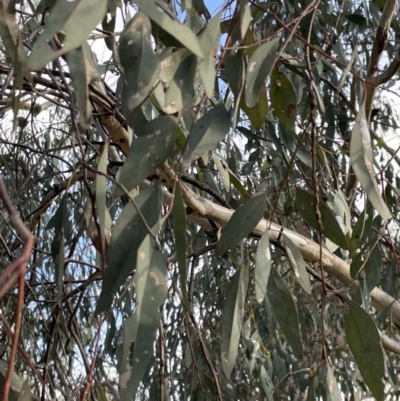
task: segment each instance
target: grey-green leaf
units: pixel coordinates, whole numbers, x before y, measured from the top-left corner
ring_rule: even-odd
[[[121,62],[125,73],[123,91],[123,106],[125,111],[126,117],[142,103],[150,93],[157,80],[159,79],[160,65],[158,58],[154,52],[151,42],[151,22],[145,14],[138,12],[126,26],[121,35],[120,41],[118,49]]]
[[[286,336],[288,341],[296,355],[301,358],[303,354],[303,348],[300,331],[298,315],[295,304],[288,288],[283,280],[275,269],[271,269],[270,277],[268,283],[268,296],[278,322]]]
[[[186,233],[187,223],[186,208],[182,196],[180,185],[177,184],[175,192],[173,214],[173,218],[175,241],[175,249],[178,265],[181,290],[183,304],[188,311],[189,309],[189,304],[187,294],[187,265],[186,254],[187,250]]]
[[[103,18],[106,12],[107,0],[77,0],[73,1],[57,1],[51,11],[50,16],[46,19],[45,28],[37,40],[28,60],[28,65],[31,70],[40,70],[49,62],[54,60],[60,56],[80,46],[88,37],[90,33]],[[61,49],[53,49],[48,42],[54,35],[62,32],[64,39]]]
[[[148,235],[139,248],[137,258],[137,269],[135,277],[135,283],[137,307],[135,312],[124,324],[124,336],[123,349],[120,367],[120,371],[119,384],[121,396],[121,401],[131,401],[134,397],[138,387],[144,375],[149,362],[153,354],[153,348],[157,330],[160,322],[160,307],[165,301],[167,294],[167,272],[166,265],[167,259],[161,252],[154,248],[151,237]],[[132,345],[134,346],[132,356]]]
[[[219,104],[207,112],[207,113],[196,122],[190,132],[188,140],[187,149],[182,163],[185,166],[189,165],[192,161],[212,150],[225,138],[229,131],[231,120],[231,116],[223,104]]]
[[[255,290],[256,298],[259,303],[262,303],[267,292],[267,287],[270,273],[271,269],[271,254],[269,240],[269,233],[267,229],[262,236],[257,247],[255,267],[254,277],[255,285]]]
[[[323,235],[344,249],[349,249],[349,244],[343,231],[333,213],[324,202],[320,198],[320,209],[323,228]],[[296,189],[296,203],[299,212],[304,218],[314,229],[319,230],[319,225],[316,217],[314,204],[315,202],[314,195],[298,187]]]
[[[22,84],[22,77],[29,78],[30,75],[27,66],[27,56],[23,44],[20,32],[17,25],[15,17],[16,9],[14,0],[2,0],[0,3],[0,36],[3,44],[8,54],[11,58],[15,69],[18,81]]]
[[[238,347],[243,324],[243,315],[249,277],[248,268],[244,267],[240,267],[231,280],[230,288],[228,290],[222,314],[221,343],[221,357],[223,370],[227,378],[229,378],[235,363],[238,351]]]
[[[147,135],[132,139],[131,151],[128,157],[125,161],[120,175],[119,182],[129,191],[139,184],[149,175],[162,165],[172,151],[175,143],[175,138],[177,126],[177,121],[174,117],[166,116],[162,116],[146,124],[145,129]],[[121,195],[121,190],[116,188],[115,196]]]
[[[171,13],[166,12],[167,10],[161,8],[160,4],[153,0],[136,0],[134,1],[147,16],[181,43],[193,53],[199,57],[204,57],[205,55],[197,37],[191,29],[181,23],[171,15]]]
[[[251,57],[248,63],[246,78],[245,95],[246,104],[249,108],[253,108],[256,104],[263,86],[266,86],[266,78],[270,75],[275,63],[276,54],[279,42],[279,37],[265,43],[259,47],[257,49]]]
[[[249,235],[262,218],[265,210],[265,194],[263,193],[248,200],[235,211],[225,228],[219,241],[215,249],[215,254],[219,256],[227,252],[228,250],[237,245],[240,240]]]
[[[385,372],[384,356],[378,330],[374,321],[368,313],[353,301],[347,300],[349,308],[349,313],[345,315],[344,322],[347,339],[355,360],[365,382],[371,391],[372,395],[379,401],[384,400],[384,385],[383,380]]]
[[[350,158],[354,172],[362,187],[367,194],[369,200],[384,220],[388,220],[391,216],[391,213],[381,195],[374,176],[373,156],[369,129],[366,117],[365,106],[365,102],[361,106],[352,130],[350,148]]]
[[[76,106],[80,115],[80,119],[79,121],[82,128],[87,128],[91,123],[91,114],[92,108],[89,99],[89,85],[94,81],[98,80],[100,76],[90,48],[88,44],[85,42],[79,47],[69,52],[66,56],[68,65],[70,72],[76,100]]]
[[[281,242],[284,247],[290,263],[294,272],[295,277],[299,283],[306,292],[307,294],[311,295],[312,292],[309,278],[304,260],[299,250],[293,242],[283,232]]]
[[[270,99],[274,110],[274,114],[276,115],[287,130],[293,130],[297,113],[297,95],[294,87],[290,79],[282,71],[281,73],[276,67],[271,74],[270,95]]]
[[[96,309],[97,314],[109,308],[112,302],[113,297],[119,288],[125,281],[136,266],[137,255],[139,247],[148,233],[148,227],[153,227],[158,221],[160,212],[161,198],[159,186],[153,186],[148,190],[144,191],[134,198],[136,205],[140,211],[140,215],[132,203],[128,203],[122,211],[112,231],[112,235],[110,247],[109,262],[103,282],[103,286]],[[142,218],[146,220],[147,228],[142,219]]]

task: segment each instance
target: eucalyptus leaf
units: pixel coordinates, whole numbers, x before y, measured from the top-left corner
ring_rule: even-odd
[[[259,222],[263,216],[265,209],[265,194],[261,193],[248,200],[235,211],[225,228],[219,241],[215,249],[215,255],[222,255],[237,244],[240,240],[249,235],[254,228]]]
[[[358,114],[351,134],[350,153],[350,158],[354,172],[362,187],[367,194],[369,200],[384,220],[388,220],[391,216],[391,213],[381,195],[376,181],[374,171],[371,138],[367,121],[365,107],[365,103],[363,103]]]
[[[135,277],[135,286],[138,306],[135,312],[129,319],[124,322],[124,334],[122,360],[120,368],[119,384],[121,396],[121,401],[130,400],[135,396],[138,387],[145,373],[148,364],[153,354],[153,347],[160,321],[161,316],[160,307],[165,301],[167,294],[167,271],[166,266],[167,258],[161,252],[154,248],[152,240],[148,234],[137,251],[137,271]],[[131,346],[134,345],[133,356],[131,353]]]
[[[231,281],[230,287],[227,292],[226,298],[223,309],[221,333],[221,353],[222,367],[225,375],[229,378],[236,361],[243,322],[243,310],[247,291],[249,276],[248,269],[244,267],[240,267],[236,272]]]
[[[103,18],[106,12],[107,0],[76,0],[74,1],[57,1],[51,10],[50,15],[45,21],[45,27],[35,43],[35,45],[28,59],[28,67],[34,71],[43,69],[47,63],[54,60],[64,54],[79,47],[88,37],[90,33]],[[60,49],[52,48],[48,42],[52,37],[61,32],[63,37],[59,37],[61,44]]]
[[[223,104],[219,104],[206,112],[195,124],[191,130],[189,135],[187,147],[182,163],[185,166],[189,165],[191,161],[195,160],[203,155],[210,150],[212,150],[225,138],[229,131],[231,117],[229,112],[227,112]]]
[[[270,94],[271,103],[273,107],[274,114],[276,115],[287,130],[293,130],[297,112],[297,95],[293,85],[287,75],[283,72],[280,72],[276,66],[271,75]]]
[[[383,380],[385,375],[384,360],[384,356],[378,330],[375,323],[369,314],[358,305],[352,301],[346,300],[349,307],[349,313],[345,315],[344,322],[346,332],[346,336],[357,366],[360,370],[366,384],[375,398],[379,401],[384,400],[384,385]]]
[[[252,108],[256,105],[262,89],[265,85],[266,78],[270,75],[275,64],[276,54],[279,42],[279,38],[274,39],[265,43],[259,47],[257,49],[251,57],[248,63],[246,76],[245,97],[247,107]],[[281,73],[274,73],[273,77],[275,84],[279,87],[278,80],[283,78],[278,75]],[[285,84],[285,82],[282,82],[281,90],[287,90]],[[272,83],[271,85],[271,92],[272,90]]]
[[[262,303],[267,292],[267,286],[271,269],[271,254],[269,240],[269,233],[267,229],[262,236],[257,247],[255,269],[254,276],[255,286],[255,290],[256,298],[259,303]]]
[[[139,248],[142,242],[148,233],[148,227],[152,227],[158,222],[160,211],[160,204],[161,198],[159,186],[154,186],[149,189],[141,193],[134,198],[136,204],[129,203],[125,206],[114,227],[111,241],[108,265],[103,283],[103,287],[96,308],[97,313],[104,311],[110,307],[114,296],[119,288],[136,268],[136,262]],[[136,207],[140,210],[139,214]]]
[[[323,228],[323,234],[337,245],[344,249],[349,249],[349,245],[344,233],[333,213],[324,202],[320,195],[320,210]],[[319,225],[315,213],[315,202],[314,195],[300,188],[296,188],[296,202],[299,212],[304,218],[315,230],[319,231]]]
[[[119,177],[119,182],[129,191],[142,182],[147,176],[151,174],[164,163],[166,159],[170,154],[175,144],[175,140],[177,125],[177,120],[173,117],[167,116],[163,116],[148,122],[144,128],[147,135],[141,136],[132,140],[131,151],[128,157],[125,161]],[[117,186],[115,194],[117,196],[123,193]]]
[[[294,272],[294,275],[299,283],[306,292],[307,294],[311,295],[311,286],[306,267],[304,260],[299,250],[296,246],[290,239],[290,238],[283,233],[281,241],[283,246],[284,247],[290,263]]]
[[[145,14],[138,12],[128,23],[122,33],[118,48],[119,55],[125,74],[123,89],[123,105],[127,117],[148,97],[154,85],[156,84],[160,70],[160,65],[151,43],[151,26],[150,21]]]
[[[288,288],[276,270],[272,268],[268,283],[268,295],[272,308],[275,313],[276,318],[286,336],[288,341],[296,355],[301,359],[304,353],[299,324],[299,319],[295,304]]]

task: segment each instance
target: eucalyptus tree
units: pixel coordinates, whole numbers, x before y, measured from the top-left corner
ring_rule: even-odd
[[[0,4],[0,108],[2,119],[0,138],[1,171],[0,196],[4,205],[1,215],[1,384],[3,399],[196,400],[315,400],[361,399],[370,396],[378,400],[398,399],[400,305],[396,300],[399,293],[399,228],[400,186],[396,107],[400,60],[396,1],[264,1],[228,0],[224,2],[144,0],[33,0],[23,1],[3,0]]]

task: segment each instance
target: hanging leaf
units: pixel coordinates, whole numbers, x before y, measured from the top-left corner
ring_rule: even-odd
[[[174,117],[166,116],[162,116],[146,124],[145,131],[147,135],[132,139],[131,151],[128,157],[125,161],[119,177],[119,182],[129,191],[142,182],[147,177],[160,167],[171,154],[175,143],[175,138],[177,126],[177,121]],[[123,193],[121,189],[117,187],[116,189],[115,196],[119,196]]]
[[[323,228],[323,235],[344,249],[349,249],[349,245],[344,233],[333,213],[324,202],[320,198],[320,210]],[[315,208],[314,204],[315,202],[314,195],[297,187],[296,190],[296,203],[299,212],[304,218],[315,230],[319,231],[319,225],[315,213]]]
[[[68,214],[67,203],[68,197],[67,192],[62,198],[59,206],[56,212],[47,225],[47,229],[55,228],[55,232],[51,247],[51,252],[55,266],[55,274],[58,292],[58,296],[61,297],[63,288],[63,280],[65,260],[65,243],[66,239],[70,234],[70,224],[68,220]]]
[[[125,72],[123,90],[122,101],[127,119],[133,111],[141,105],[141,104],[149,95],[158,78],[160,70],[160,65],[151,43],[151,25],[148,17],[139,11],[129,22],[122,32],[118,48],[120,60]]]
[[[324,393],[326,400],[331,401],[342,401],[342,396],[337,382],[331,367],[327,362],[321,370],[320,379],[324,386],[325,393]]]
[[[107,0],[77,0],[73,1],[57,1],[52,8],[49,16],[45,21],[45,28],[38,38],[28,60],[28,65],[30,69],[34,71],[43,69],[47,63],[74,49],[78,48],[88,37],[90,33],[103,18],[106,12]],[[53,36],[59,34],[58,40],[62,43],[60,49],[53,49],[48,42]]]
[[[213,97],[215,82],[215,77],[216,75],[214,57],[218,44],[220,33],[220,23],[222,12],[220,12],[205,26],[199,36],[199,42],[205,56],[198,59],[198,66],[199,74],[205,88],[206,93],[209,98]]]
[[[385,221],[391,217],[391,213],[381,195],[375,178],[374,169],[373,165],[374,161],[372,152],[371,139],[365,111],[365,103],[363,103],[358,114],[351,134],[350,153],[350,159],[354,172],[362,187],[365,191],[369,200]]]
[[[262,126],[266,120],[268,116],[268,101],[266,95],[266,87],[267,86],[263,85],[260,90],[258,99],[255,105],[251,108],[247,106],[242,96],[240,100],[240,107],[245,113],[248,117],[254,129],[259,130]]]
[[[76,104],[78,111],[80,114],[80,124],[82,128],[86,128],[90,126],[91,122],[91,116],[92,108],[89,99],[89,84],[99,79],[100,77],[96,64],[93,58],[93,55],[88,44],[85,41],[81,46],[67,53],[66,57],[71,76],[73,86],[76,99]]]
[[[270,374],[265,367],[263,363],[261,366],[260,373],[260,378],[264,392],[267,398],[267,401],[274,401],[273,393],[274,391],[274,387],[272,379]]]
[[[238,349],[243,323],[243,315],[249,277],[249,272],[247,267],[240,267],[231,280],[230,286],[227,292],[226,299],[223,307],[221,329],[221,354],[222,366],[225,376],[229,378],[236,361]]]
[[[311,290],[311,286],[305,263],[300,251],[292,241],[284,234],[282,234],[282,240],[281,240],[283,247],[284,247],[290,263],[294,272],[295,277],[304,290],[305,290],[307,294],[311,295],[312,291]]]
[[[16,74],[18,85],[21,86],[23,77],[30,79],[29,69],[27,67],[27,57],[16,21],[15,16],[16,9],[15,4],[15,0],[4,0],[0,2],[0,36],[3,44],[6,49],[8,55],[12,59]]]
[[[270,94],[270,98],[274,113],[279,119],[283,125],[288,130],[293,130],[297,113],[297,95],[292,83],[285,73],[281,72],[275,67],[271,75]]]
[[[247,107],[254,108],[259,98],[262,89],[266,84],[266,78],[270,75],[275,63],[276,54],[279,42],[279,38],[275,38],[257,48],[257,49],[251,57],[248,63],[246,76],[245,97]],[[275,72],[272,76],[276,85],[276,80],[280,78],[279,72]],[[289,85],[285,82],[284,84],[287,86],[286,91],[288,91]],[[298,103],[296,97],[296,101],[294,104]],[[271,84],[271,92],[272,90],[272,82]],[[281,97],[282,95],[282,88],[281,89]],[[293,86],[292,89],[294,91]],[[271,99],[272,101],[272,94]]]
[[[262,303],[264,299],[267,292],[267,286],[271,269],[271,255],[269,241],[269,233],[267,229],[262,236],[257,247],[255,267],[254,277],[255,285],[255,290],[256,298],[259,303]]]
[[[135,398],[136,392],[139,385],[142,380],[150,360],[153,355],[154,342],[156,338],[156,333],[160,323],[160,307],[164,302],[167,296],[167,267],[166,269],[167,258],[161,252],[154,248],[151,237],[147,235],[137,252],[137,269],[135,277],[135,283],[137,307],[136,311],[129,319],[124,322],[124,331],[123,349],[120,368],[119,384],[121,396],[121,401],[130,401]]]
[[[148,17],[176,39],[190,51],[199,57],[205,57],[204,51],[200,44],[198,39],[191,29],[181,23],[174,16],[166,6],[162,8],[162,3],[151,0],[135,0],[134,3],[136,3],[140,8]]]
[[[300,358],[302,358],[303,352],[303,348],[300,331],[298,315],[295,304],[288,288],[278,273],[275,269],[271,269],[270,277],[268,283],[268,295],[272,308],[275,312],[275,316],[278,322],[286,336],[288,341],[296,355]]]
[[[251,14],[250,5],[247,0],[240,0],[240,10],[239,8],[240,25],[241,39],[244,39],[251,22]]]
[[[237,245],[240,240],[249,235],[262,218],[265,210],[265,194],[263,193],[248,200],[235,211],[228,223],[224,229],[221,237],[215,249],[215,254],[218,256],[222,255]]]
[[[164,111],[168,114],[174,114],[181,111],[193,102],[194,94],[194,90],[193,88],[197,64],[197,58],[193,55],[189,55],[188,57],[184,58],[176,70],[172,80],[169,84],[169,87],[165,99]]]
[[[226,111],[224,104],[219,104],[206,112],[206,114],[197,121],[190,132],[188,140],[187,149],[182,164],[185,166],[189,165],[192,161],[202,156],[207,152],[215,148],[226,136],[230,130],[231,117],[230,113]]]
[[[158,222],[160,211],[160,190],[158,186],[153,186],[148,190],[144,191],[134,198],[136,205],[140,211],[140,214],[132,203],[128,203],[122,211],[112,231],[109,260],[108,268],[107,268],[103,282],[103,287],[96,308],[96,314],[104,311],[110,307],[113,297],[120,287],[134,270],[136,266],[137,255],[139,247],[148,233],[148,227],[152,227]],[[147,223],[147,227],[146,226],[142,219]]]
[[[173,223],[175,239],[175,250],[178,263],[180,283],[183,304],[188,311],[190,308],[187,293],[187,248],[186,235],[187,223],[186,208],[182,196],[180,184],[176,186],[175,192],[173,214]]]
[[[98,171],[104,174],[97,174],[95,180],[95,185],[96,207],[100,232],[100,244],[99,251],[104,257],[104,261],[106,261],[108,257],[108,253],[111,233],[111,228],[112,220],[107,205],[107,181],[106,177],[107,173],[108,149],[108,146],[105,146],[98,165]],[[96,232],[97,236],[99,235],[97,226],[93,223],[93,227]],[[90,216],[90,222],[92,217]]]
[[[345,315],[344,322],[345,329],[348,342],[356,363],[363,377],[366,384],[369,388],[373,396],[379,401],[384,399],[384,385],[383,380],[385,375],[384,358],[382,347],[378,330],[374,321],[369,314],[353,301],[346,299],[349,309],[349,313]]]

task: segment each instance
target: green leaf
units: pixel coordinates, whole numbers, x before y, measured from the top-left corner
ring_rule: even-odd
[[[88,37],[90,33],[103,18],[106,12],[107,0],[76,0],[74,1],[57,1],[51,10],[50,15],[45,21],[45,28],[37,40],[28,60],[28,65],[31,70],[41,70],[49,62],[74,49],[78,48]],[[48,42],[53,36],[62,32],[63,41],[61,49],[52,49]]]
[[[382,274],[383,262],[382,255],[379,246],[375,244],[375,246],[370,253],[367,260],[365,265],[364,270],[366,274],[366,283],[369,291],[373,291],[374,287],[378,286],[382,278]]]
[[[120,174],[119,182],[129,191],[130,191],[163,164],[167,158],[171,155],[175,142],[175,138],[177,126],[177,121],[174,117],[166,116],[162,116],[146,124],[145,131],[147,135],[132,139],[131,151],[125,162]],[[116,188],[115,196],[122,195],[122,189]]]
[[[229,378],[236,361],[238,349],[243,323],[244,306],[246,297],[249,278],[249,272],[247,267],[240,267],[231,280],[230,286],[228,290],[222,313],[221,336],[221,357],[223,370],[227,378]]]
[[[76,99],[76,106],[80,114],[80,118],[79,121],[82,128],[86,128],[90,126],[91,122],[91,116],[92,108],[89,99],[89,84],[99,79],[100,77],[96,64],[93,58],[93,55],[88,44],[85,41],[81,46],[67,53],[66,58],[71,75],[72,85],[73,86]]]
[[[125,72],[122,98],[124,111],[127,118],[148,97],[153,87],[159,78],[160,64],[151,44],[151,25],[148,17],[139,11],[127,24],[122,32],[118,48],[120,60]]]
[[[284,234],[282,234],[282,240],[281,240],[283,247],[284,247],[290,263],[294,272],[295,277],[299,283],[306,292],[307,294],[311,295],[312,292],[308,274],[307,272],[306,265],[300,251],[292,241]]]
[[[366,241],[368,237],[371,232],[371,228],[374,217],[374,212],[372,204],[368,201],[367,204],[362,215],[358,219],[353,229],[351,241],[351,251],[354,252]]]
[[[15,68],[18,85],[22,84],[23,77],[30,78],[29,70],[27,67],[27,57],[16,21],[15,14],[16,9],[14,0],[2,0],[0,3],[0,34],[1,40],[10,58],[12,59],[14,68]]]
[[[105,146],[98,165],[98,171],[104,174],[97,174],[95,180],[95,186],[96,206],[98,219],[98,223],[100,228],[100,240],[103,245],[101,245],[100,249],[104,249],[104,256],[107,257],[110,238],[112,220],[109,211],[107,207],[107,181],[106,177],[107,173],[108,149],[109,147]],[[97,227],[94,228],[97,230]]]
[[[187,223],[186,208],[182,196],[180,184],[176,186],[174,201],[173,214],[173,222],[175,241],[175,250],[178,263],[180,284],[182,296],[182,300],[186,310],[190,310],[190,308],[187,293],[187,263],[186,259],[187,249],[186,233]]]
[[[293,130],[297,113],[297,95],[293,85],[289,78],[282,72],[275,68],[271,75],[270,94],[270,98],[274,113],[279,119],[283,125],[288,130]]]
[[[320,197],[320,209],[323,228],[323,235],[344,249],[349,249],[349,245],[345,236],[345,235],[332,211],[328,207]],[[296,203],[299,212],[303,217],[315,230],[319,230],[319,227],[317,219],[315,215],[314,195],[297,187],[296,190]]]
[[[104,311],[110,307],[115,294],[131,273],[135,270],[138,250],[142,242],[149,232],[142,219],[144,218],[148,227],[152,227],[159,221],[161,195],[159,186],[153,186],[148,190],[144,191],[134,198],[136,205],[140,211],[140,215],[132,203],[128,203],[122,211],[112,231],[109,259],[109,264],[104,277],[102,290],[96,308],[96,314]]]
[[[55,232],[51,247],[51,252],[55,266],[55,274],[58,292],[58,296],[61,297],[63,288],[63,280],[65,260],[65,242],[70,233],[67,204],[68,196],[66,192],[62,198],[59,206],[56,212],[47,225],[47,229],[55,228]]]
[[[321,370],[320,380],[323,384],[323,387],[325,391],[325,399],[328,401],[342,401],[342,396],[338,384],[331,367],[327,362]]]
[[[296,355],[301,359],[303,355],[303,348],[300,331],[298,315],[295,304],[290,293],[290,292],[285,283],[275,269],[271,269],[270,277],[268,283],[268,295],[277,320],[286,336],[288,341]]]
[[[147,235],[140,247],[137,254],[137,269],[135,277],[135,283],[137,307],[136,311],[129,319],[124,322],[124,334],[122,358],[121,357],[119,384],[121,395],[121,401],[130,401],[135,398],[137,389],[144,375],[150,360],[154,352],[153,348],[157,330],[159,326],[161,314],[160,307],[164,302],[167,296],[167,267],[166,269],[167,257],[153,247],[151,236]]]
[[[365,103],[363,103],[358,114],[351,134],[350,153],[350,159],[354,172],[362,187],[367,194],[369,200],[385,221],[391,217],[391,213],[381,195],[375,178],[373,163],[373,158],[370,134],[366,116]]]
[[[358,305],[352,301],[346,300],[349,307],[349,313],[345,315],[344,322],[345,329],[348,342],[356,363],[367,385],[375,398],[379,401],[384,399],[384,386],[383,379],[385,374],[384,357],[381,343],[379,333],[374,321],[369,314]]]
[[[266,78],[270,75],[275,63],[276,54],[280,38],[277,38],[265,43],[258,48],[251,57],[248,63],[246,75],[245,96],[246,104],[249,108],[253,108],[256,104],[259,98],[262,89],[266,84]],[[275,81],[277,79],[276,74],[273,73]]]
[[[307,394],[307,398],[306,401],[315,401],[316,398],[315,393],[315,381],[313,376],[310,380],[310,383]]]
[[[267,229],[262,236],[257,247],[255,267],[254,277],[255,285],[255,290],[256,298],[259,303],[262,303],[267,292],[267,286],[271,269],[271,254],[269,240],[269,233]]]
[[[274,401],[273,392],[274,394],[274,387],[272,379],[270,374],[263,364],[261,365],[260,374],[260,378],[263,389],[268,401]]]
[[[194,125],[189,134],[187,149],[182,164],[185,166],[189,165],[192,161],[202,156],[207,152],[214,149],[226,136],[229,132],[231,120],[231,116],[229,112],[227,112],[223,104],[219,104],[206,112],[204,116],[199,119]]]
[[[194,92],[193,88],[197,65],[197,58],[193,55],[189,55],[188,57],[184,58],[176,70],[172,80],[170,83],[165,99],[164,111],[168,114],[173,114],[181,111],[188,106],[187,104],[188,100],[193,102]]]
[[[262,218],[265,210],[265,194],[263,193],[248,200],[235,211],[228,223],[224,229],[220,239],[215,249],[215,254],[218,256],[222,255],[235,246],[236,246],[239,241],[251,233],[254,228]]]
[[[244,102],[243,96],[240,100],[240,107],[245,113],[249,118],[252,125],[256,130],[260,129],[266,120],[268,115],[268,101],[266,95],[266,88],[264,84],[260,90],[258,98],[255,105],[251,108],[247,106],[245,100]]]
[[[180,23],[167,8],[166,6],[162,7],[160,2],[156,2],[155,0],[136,0],[134,1],[147,16],[164,30],[171,35],[189,50],[197,56],[200,57],[205,57],[204,51],[201,46],[198,39],[191,29]]]
[[[213,96],[215,84],[215,79],[216,73],[215,69],[214,54],[218,45],[220,33],[220,23],[222,12],[220,12],[205,26],[199,36],[199,41],[205,56],[198,59],[198,66],[199,74],[205,88],[206,93],[209,98]]]
[[[240,27],[241,39],[244,39],[251,22],[251,14],[250,5],[247,0],[240,0],[240,7],[239,11],[240,23]]]

